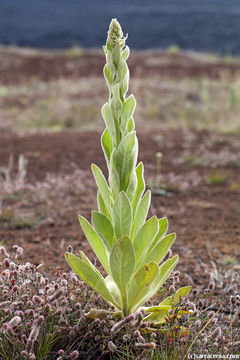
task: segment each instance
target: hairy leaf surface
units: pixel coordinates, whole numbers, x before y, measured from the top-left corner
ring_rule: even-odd
[[[106,249],[102,240],[98,235],[92,226],[84,217],[80,216],[79,215],[79,219],[82,229],[92,248],[99,260],[107,272],[111,271],[110,270],[109,267],[108,258],[107,254]]]
[[[129,236],[130,234],[131,227],[132,223],[132,210],[131,205],[128,198],[127,197],[125,192],[121,192],[115,201],[113,207],[113,217],[115,234],[117,239],[118,239],[124,236]]]

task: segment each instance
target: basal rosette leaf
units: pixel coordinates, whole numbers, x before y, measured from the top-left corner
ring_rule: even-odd
[[[160,305],[177,305],[180,301],[180,299],[184,299],[190,292],[192,288],[191,286],[185,286],[187,287],[183,287],[177,290],[176,293],[168,297],[159,304]]]
[[[96,211],[92,211],[92,224],[97,233],[103,241],[104,244],[109,253],[110,252],[115,242],[115,239],[113,226],[111,221],[108,217],[101,213]]]
[[[80,216],[79,215],[79,220],[83,231],[94,252],[105,269],[109,274],[110,271],[107,250],[102,239],[99,236],[92,226],[84,217]]]
[[[65,257],[67,262],[74,272],[77,275],[83,280],[87,283],[107,301],[114,305],[115,307],[119,308],[120,306],[116,302],[110,293],[105,283],[104,279],[100,274],[94,267],[92,264],[92,266],[87,263],[83,260],[76,256],[71,253],[66,252]]]
[[[105,283],[109,291],[115,300],[118,304],[121,304],[121,293],[118,287],[112,277],[113,276],[108,275],[105,279]]]
[[[156,263],[152,262],[144,265],[136,274],[133,278],[130,285],[128,292],[128,296],[129,308],[133,310],[135,305],[141,302],[142,298],[146,297],[153,282],[155,280],[159,273],[159,269]]]
[[[168,252],[174,242],[176,238],[176,234],[174,233],[173,233],[166,236],[162,239],[152,248],[148,252],[146,256],[146,261],[154,261],[159,264],[164,258]]]
[[[169,312],[172,308],[171,306],[163,305],[161,306],[155,307],[156,309],[155,310],[153,306],[152,309],[152,311],[146,307],[145,310],[148,314],[149,311],[151,313],[145,317],[144,320],[150,322],[148,323],[162,324],[166,322],[166,318],[169,316]]]
[[[145,294],[139,302],[134,305],[133,311],[135,311],[142,305],[152,297],[165,282],[175,267],[178,261],[178,255],[175,255],[175,256],[168,260],[163,263],[159,268],[159,273],[155,279],[151,284],[151,285],[147,294]]]
[[[145,260],[148,249],[155,237],[158,231],[158,221],[155,215],[153,217],[146,221],[146,222],[138,232],[136,236],[133,241],[133,245],[136,257],[136,262],[137,268],[141,267],[143,264],[143,262],[149,262],[147,261],[143,261]]]
[[[162,324],[166,322],[166,319],[169,315],[169,311],[175,307],[180,301],[180,299],[184,299],[189,293],[191,290],[191,286],[187,286],[177,290],[177,292],[171,296],[168,297],[158,305],[156,306],[144,308],[146,313],[150,315],[146,316],[144,320],[149,321],[147,322],[158,324]],[[179,309],[177,312],[178,317],[180,318],[183,313],[190,313],[193,311],[183,310]]]
[[[135,255],[132,243],[130,239],[126,235],[117,241],[112,250],[109,261],[110,265],[111,274],[113,279],[117,285],[119,289],[121,294],[122,306],[125,316],[128,312],[128,307],[127,288],[135,267]]]
[[[150,250],[165,236],[168,230],[168,221],[166,217],[162,217],[164,218],[159,219],[159,231],[150,247]]]

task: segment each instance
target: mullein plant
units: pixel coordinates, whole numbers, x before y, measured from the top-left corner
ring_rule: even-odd
[[[117,20],[113,18],[111,22],[104,51],[106,56],[106,64],[104,68],[104,75],[109,91],[109,101],[102,106],[102,116],[106,126],[101,138],[101,142],[106,161],[109,174],[107,181],[99,167],[93,164],[91,168],[98,188],[97,199],[98,211],[92,211],[91,224],[83,217],[79,216],[81,227],[93,250],[108,275],[104,277],[81,250],[79,258],[70,252],[65,253],[66,260],[74,272],[106,300],[109,304],[113,305],[117,313],[124,317],[140,309],[144,309],[145,319],[151,323],[163,323],[169,310],[178,303],[180,299],[188,295],[191,287],[185,287],[178,290],[176,294],[167,298],[157,306],[151,307],[142,307],[157,292],[167,279],[175,267],[178,261],[178,254],[163,262],[176,237],[175,233],[166,235],[168,228],[168,222],[165,217],[158,220],[155,215],[146,221],[151,199],[151,194],[150,190],[145,191],[144,171],[143,162],[137,164],[138,152],[138,143],[133,116],[136,105],[136,101],[133,95],[126,97],[129,84],[129,70],[126,62],[129,56],[129,47],[125,45],[126,38],[124,38],[121,27]]]

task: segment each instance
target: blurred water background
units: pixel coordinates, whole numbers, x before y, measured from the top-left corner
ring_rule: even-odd
[[[222,54],[230,53],[235,54],[240,54],[240,0],[234,0],[107,0],[42,0],[38,1],[30,0],[0,0],[0,44],[36,47],[41,48],[64,48],[76,45],[86,48],[100,47],[105,43],[106,33],[109,21],[114,17],[118,18],[125,32],[130,34],[128,43],[132,48],[141,49],[166,48],[173,44],[183,49]]]

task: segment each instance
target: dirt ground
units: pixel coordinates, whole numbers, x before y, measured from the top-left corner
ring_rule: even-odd
[[[167,216],[170,224],[169,229],[177,233],[177,239],[173,247],[173,252],[180,254],[180,260],[178,268],[183,274],[183,282],[199,284],[208,280],[208,275],[204,273],[204,263],[211,264],[211,259],[215,262],[224,262],[224,257],[229,256],[236,260],[239,255],[240,231],[239,226],[240,208],[239,204],[240,196],[240,191],[232,185],[240,183],[240,172],[237,164],[227,164],[220,169],[227,174],[227,178],[219,184],[208,184],[206,179],[213,171],[212,164],[193,167],[181,162],[182,156],[187,147],[192,154],[198,149],[199,144],[211,140],[211,134],[205,133],[192,133],[189,141],[189,134],[182,131],[167,131],[160,134],[153,132],[139,134],[140,142],[140,154],[139,159],[145,163],[146,184],[153,190],[152,204],[150,215],[155,214],[159,217]],[[26,184],[39,182],[40,186],[34,192],[39,191],[46,180],[47,172],[60,176],[72,174],[78,169],[82,170],[79,180],[83,185],[77,192],[69,179],[67,194],[62,194],[56,190],[49,198],[27,201],[24,194],[19,198],[4,196],[2,203],[2,211],[8,214],[23,214],[30,211],[35,216],[40,212],[45,215],[44,220],[35,225],[11,224],[11,216],[0,222],[0,239],[8,248],[17,243],[25,248],[25,258],[37,264],[43,263],[45,273],[59,265],[67,268],[64,259],[64,253],[70,243],[76,252],[81,249],[94,259],[78,223],[77,215],[81,214],[90,219],[90,211],[96,207],[95,199],[96,191],[90,172],[90,164],[94,162],[106,171],[104,158],[100,149],[100,132],[88,132],[69,132],[38,134],[21,136],[15,135],[5,135],[0,137],[1,146],[0,163],[6,165],[10,152],[17,159],[18,154],[23,154],[28,161]],[[156,179],[156,165],[155,154],[160,151],[163,155],[162,162],[162,173],[163,179],[166,174],[174,174],[176,178],[171,184],[165,182],[164,188],[168,190],[165,195],[158,195],[154,183]],[[222,147],[226,145],[211,143],[211,152],[219,153]],[[177,177],[181,175],[189,183],[185,189],[181,189],[182,179]],[[231,138],[227,146],[233,153],[240,151],[231,145]],[[191,178],[196,177],[196,184]],[[237,270],[240,265],[234,265]],[[157,135],[161,135],[160,141]]]
[[[94,51],[66,52],[57,51],[53,52],[41,51],[30,49],[22,49],[11,47],[8,48],[0,46],[0,54],[1,58],[0,65],[0,76],[1,84],[16,84],[25,83],[35,78],[45,81],[50,81],[59,78],[66,78],[87,77],[92,76],[101,77],[103,73],[102,70],[105,63],[105,59],[103,51]],[[231,59],[221,59],[211,55],[207,56],[196,54],[178,52],[174,53],[163,51],[147,51],[143,52],[133,52],[128,61],[128,65],[132,76],[135,77],[159,76],[164,77],[200,77],[205,76],[209,78],[219,78],[228,74],[234,77],[240,70],[240,61]]]

